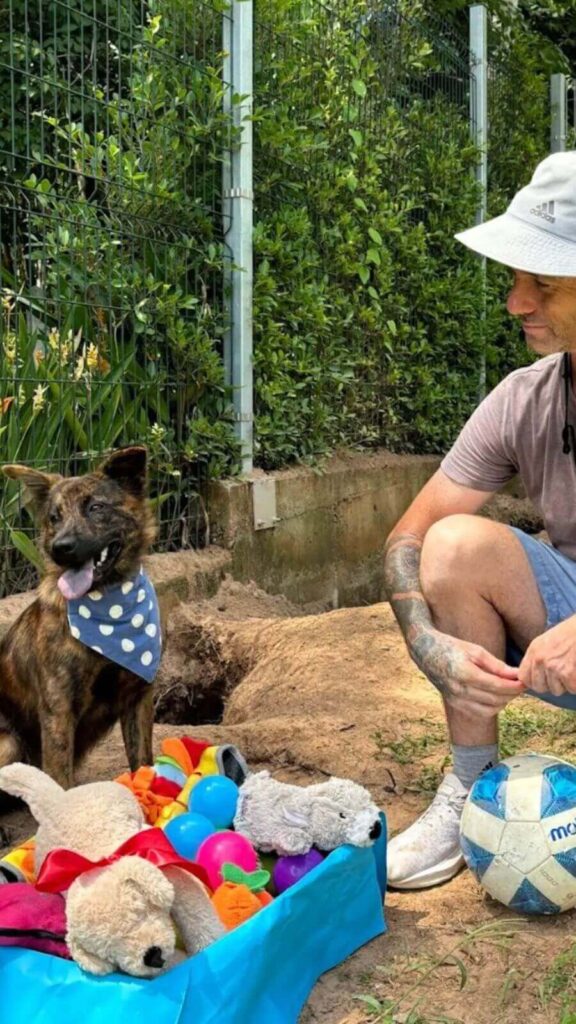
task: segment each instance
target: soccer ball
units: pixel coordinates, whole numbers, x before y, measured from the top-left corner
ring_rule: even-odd
[[[513,910],[533,914],[553,914],[576,907],[576,766],[547,755],[528,754],[510,757],[482,774],[473,785],[465,803],[461,820],[461,846],[467,865],[489,894]]]

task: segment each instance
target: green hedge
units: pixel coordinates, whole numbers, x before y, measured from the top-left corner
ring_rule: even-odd
[[[441,22],[412,0],[374,13],[374,4],[360,0],[306,5],[307,17],[299,0],[268,0],[257,5],[256,53],[264,53],[257,66],[256,98],[257,180],[254,328],[255,332],[256,458],[266,469],[314,456],[340,445],[384,445],[396,451],[440,452],[449,445],[477,401],[481,359],[485,348],[489,386],[526,357],[503,306],[508,279],[501,268],[489,267],[485,324],[482,280],[479,262],[452,238],[454,233],[474,223],[477,192],[473,177],[476,154],[469,140],[463,4],[448,4]],[[490,86],[490,211],[499,212],[546,151],[549,129],[547,100],[549,64],[541,57],[541,41],[518,20],[504,33],[495,30],[490,42],[494,68]]]

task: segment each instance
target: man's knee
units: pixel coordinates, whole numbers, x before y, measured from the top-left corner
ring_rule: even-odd
[[[453,589],[462,581],[469,589],[486,573],[487,561],[493,562],[499,541],[504,541],[509,533],[506,527],[475,515],[463,514],[454,514],[439,520],[428,529],[423,544],[420,567],[421,586],[425,597],[431,600],[438,591],[443,592],[447,586]]]

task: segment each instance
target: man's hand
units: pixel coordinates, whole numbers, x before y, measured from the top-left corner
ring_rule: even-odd
[[[414,661],[440,692],[448,705],[471,717],[493,718],[512,700],[523,692],[525,687],[519,677],[519,670],[506,664],[479,645],[458,639],[431,628],[417,631],[408,640],[409,651]]]
[[[519,668],[519,678],[525,687],[540,693],[550,693],[556,696],[566,693],[576,694],[576,616],[572,616],[534,639],[528,647]]]

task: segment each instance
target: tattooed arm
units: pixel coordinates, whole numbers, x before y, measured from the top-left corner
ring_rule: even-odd
[[[410,656],[443,696],[452,704],[472,706],[478,713],[495,714],[510,698],[510,689],[504,695],[497,676],[506,668],[502,663],[495,677],[496,659],[477,645],[443,633],[436,628],[420,585],[420,560],[423,541],[427,531],[433,523],[451,514],[476,512],[490,495],[454,483],[439,469],[421,491],[388,538],[385,559],[385,586],[390,603],[406,641]]]
[[[447,645],[441,644],[438,633],[433,624],[429,608],[420,587],[419,575],[422,540],[417,534],[395,530],[388,540],[386,547],[385,568],[385,587],[393,611],[405,638],[410,655],[419,667],[442,693],[448,667],[446,661],[450,652],[442,649]]]

